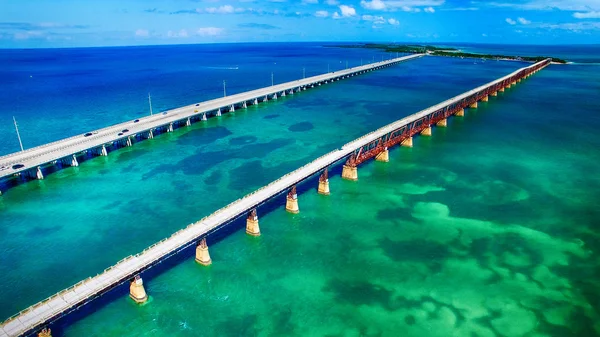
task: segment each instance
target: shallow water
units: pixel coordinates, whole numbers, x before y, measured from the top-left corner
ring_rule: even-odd
[[[600,194],[598,139],[597,93],[600,86],[591,67],[551,66],[463,117],[450,119],[448,128],[435,128],[433,137],[416,137],[414,149],[397,148],[390,150],[390,163],[369,162],[359,167],[359,182],[342,181],[338,176],[330,176],[332,196],[323,197],[310,190],[300,195],[301,214],[289,215],[281,208],[259,217],[263,236],[251,239],[241,229],[210,247],[214,264],[206,269],[193,263],[193,257],[154,277],[144,278],[151,302],[143,306],[134,305],[125,293],[86,318],[54,331],[67,336],[216,335],[473,336],[594,336],[600,332],[597,305],[600,293],[597,283],[599,239],[595,227],[600,215],[594,204]],[[233,200],[324,153],[371,130],[512,71],[521,64],[510,62],[489,62],[474,65],[472,61],[428,57],[304,93],[160,137],[48,176],[44,181],[30,183],[11,189],[0,202],[3,256],[0,301],[6,316],[119,260],[138,251]]]

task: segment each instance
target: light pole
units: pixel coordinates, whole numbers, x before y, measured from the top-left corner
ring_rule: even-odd
[[[17,123],[15,118],[13,115],[13,120],[16,131],[18,138],[21,150],[21,151],[25,151],[24,150],[21,139],[20,134],[19,132]]]
[[[274,86],[274,73],[272,72],[271,74],[272,86]]]
[[[153,113],[152,106],[151,97],[150,93],[148,93],[148,98],[149,104],[150,114],[152,117]]]
[[[223,87],[224,97],[226,97],[226,82],[227,81],[223,80]]]

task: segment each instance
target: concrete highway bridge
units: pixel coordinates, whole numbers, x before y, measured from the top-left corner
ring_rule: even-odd
[[[407,56],[315,76],[207,101],[144,117],[64,139],[0,157],[0,182],[12,179],[20,179],[24,181],[31,179],[44,179],[49,167],[54,166],[53,170],[71,166],[78,166],[82,157],[93,156],[107,156],[111,151],[123,146],[132,146],[135,142],[153,138],[157,133],[172,132],[174,128],[191,125],[192,122],[203,121],[226,112],[233,112],[237,109],[243,109],[250,105],[255,105],[336,81],[394,65],[404,61],[422,57],[421,53]],[[0,196],[2,187],[7,186],[0,186]]]
[[[550,64],[550,58],[532,65],[518,70],[510,74],[380,128],[320,157],[300,168],[245,196],[135,255],[127,257],[98,275],[86,279],[14,315],[0,325],[0,337],[28,335],[50,336],[52,325],[67,315],[125,283],[129,283],[131,299],[139,303],[145,302],[148,297],[143,284],[142,277],[147,270],[187,249],[196,248],[195,261],[206,266],[212,262],[208,250],[206,239],[209,235],[241,218],[246,218],[246,232],[250,235],[260,235],[259,223],[256,209],[268,201],[277,202],[279,196],[285,196],[286,210],[292,213],[299,213],[299,201],[295,186],[319,175],[317,192],[322,194],[329,195],[328,168],[337,165],[343,165],[342,178],[352,180],[358,180],[358,168],[361,163],[373,158],[380,161],[388,161],[388,148],[395,145],[412,146],[412,137],[416,135],[432,136],[432,127],[445,127],[447,119],[452,116],[464,116],[466,109],[476,109],[479,101],[488,101],[489,96],[494,96],[527,78]]]

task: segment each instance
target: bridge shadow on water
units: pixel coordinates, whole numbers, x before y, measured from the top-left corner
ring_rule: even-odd
[[[79,308],[56,319],[51,323],[40,328],[47,327],[51,329],[53,336],[62,336],[71,325],[103,308],[113,302],[129,296],[129,282],[124,282],[111,289],[95,298],[91,299]],[[161,274],[168,271],[182,263],[194,263],[196,244],[193,242],[145,270],[139,274],[145,282],[150,281]],[[223,240],[233,233],[245,229],[247,213],[243,213],[213,229],[205,235],[209,248]],[[288,188],[269,199],[262,202],[256,206],[257,212],[259,217],[285,206]],[[316,192],[318,185],[318,180],[322,170],[305,178],[297,184],[297,194],[300,195],[308,191]],[[341,175],[342,165],[347,159],[343,158],[328,167],[330,176]],[[39,330],[35,330],[24,336],[36,336]]]

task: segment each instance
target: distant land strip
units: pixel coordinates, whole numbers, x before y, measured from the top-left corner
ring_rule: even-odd
[[[550,58],[553,63],[566,64],[568,61],[561,59],[548,56],[537,56],[533,57],[529,56],[512,56],[487,54],[469,53],[463,52],[458,49],[449,47],[439,47],[431,45],[409,45],[387,44],[365,43],[364,44],[344,45],[336,45],[332,47],[341,48],[353,48],[376,49],[382,50],[386,52],[413,53],[425,53],[429,55],[451,57],[472,58],[501,60],[512,60],[532,62],[538,62]]]

